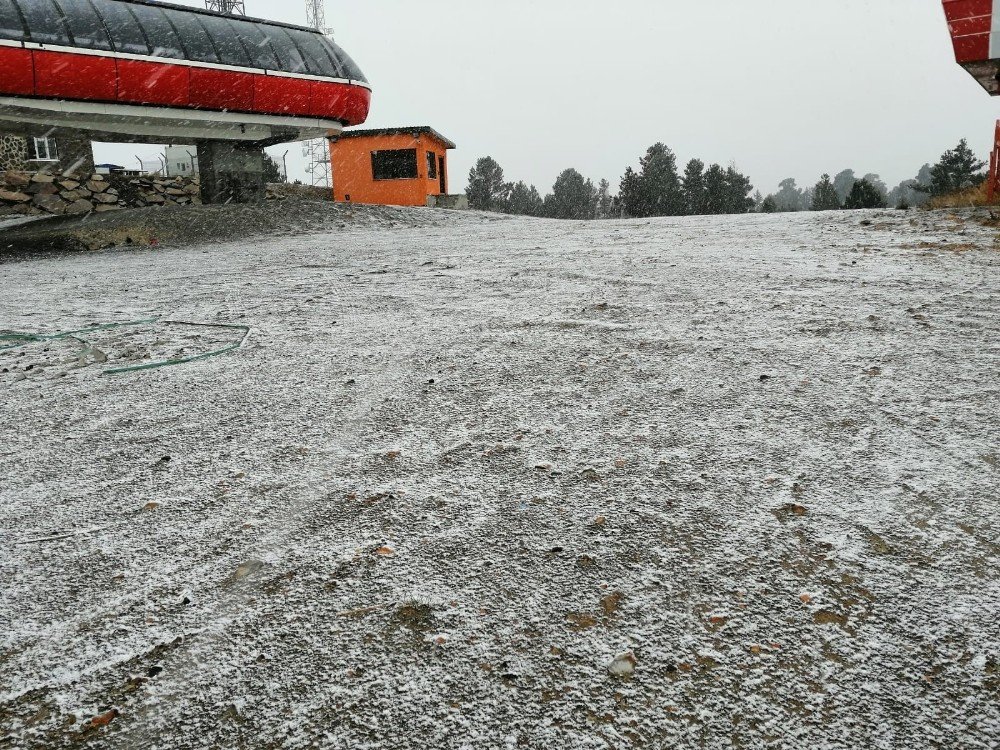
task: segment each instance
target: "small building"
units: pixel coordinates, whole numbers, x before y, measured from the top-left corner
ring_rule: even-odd
[[[197,147],[193,145],[181,145],[177,146],[166,146],[164,153],[165,177],[188,177],[198,174],[198,164]]]
[[[90,140],[61,137],[28,137],[10,134],[0,134],[0,171],[40,171],[53,173],[70,171],[82,173],[92,172],[94,168],[93,152]]]
[[[385,205],[460,207],[455,199],[448,196],[448,150],[456,148],[454,143],[428,126],[346,131],[331,141],[331,159],[334,199],[338,201]]]

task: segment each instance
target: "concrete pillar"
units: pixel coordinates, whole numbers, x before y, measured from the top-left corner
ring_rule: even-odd
[[[207,204],[242,203],[261,203],[265,201],[264,156],[263,149],[256,145],[227,141],[201,141],[197,145],[202,201]]]

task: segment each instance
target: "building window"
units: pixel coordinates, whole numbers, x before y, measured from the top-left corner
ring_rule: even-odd
[[[417,154],[416,149],[400,149],[396,150],[372,151],[372,167],[374,180],[414,179],[418,177],[417,164]]]
[[[33,140],[33,155],[31,160],[38,161],[57,161],[59,157],[55,139],[44,137],[35,137]]]
[[[426,155],[427,157],[428,179],[437,179],[437,158],[435,153],[429,150]]]

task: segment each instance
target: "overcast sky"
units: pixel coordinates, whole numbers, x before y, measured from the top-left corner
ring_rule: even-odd
[[[892,187],[965,136],[981,155],[988,153],[1000,107],[955,63],[940,0],[453,0],[326,0],[327,20],[336,40],[360,65],[375,88],[369,127],[429,124],[459,144],[451,159],[452,191],[461,190],[475,158],[489,154],[501,162],[508,179],[522,179],[547,192],[560,170],[572,166],[593,179],[608,178],[616,189],[625,167],[634,164],[649,145],[661,140],[675,151],[682,166],[690,157],[727,164],[734,161],[764,193],[774,191],[780,179],[793,175],[803,186],[849,166],[861,174],[876,171]],[[246,0],[247,15],[304,24],[304,0]],[[300,174],[299,146],[291,144],[289,158],[291,178]],[[128,145],[105,154],[150,153],[154,148]]]

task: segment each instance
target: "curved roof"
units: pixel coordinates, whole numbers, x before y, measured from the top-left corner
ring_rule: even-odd
[[[143,0],[0,0],[0,39],[114,52],[124,54],[225,65],[331,78],[368,83],[356,64],[342,49],[323,34],[309,28],[257,19],[225,15],[205,10]]]

